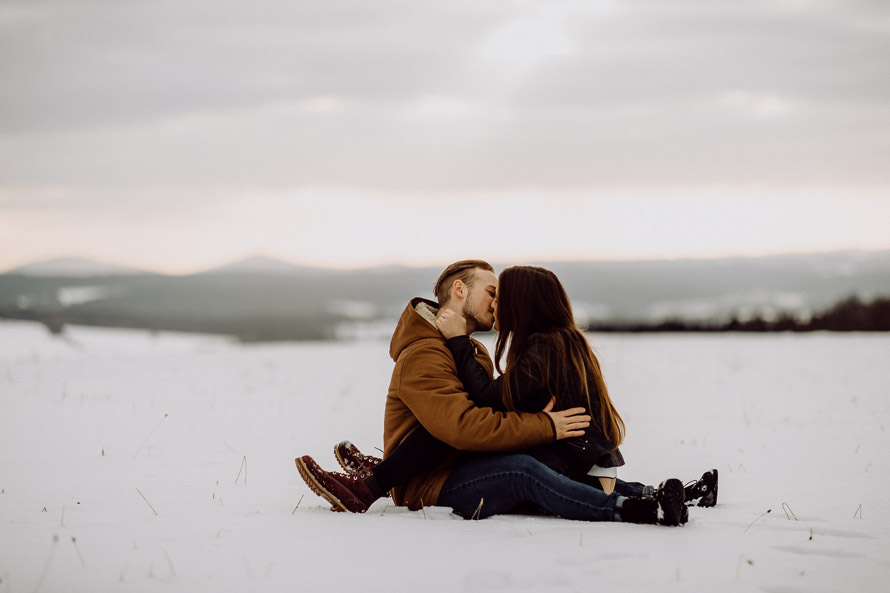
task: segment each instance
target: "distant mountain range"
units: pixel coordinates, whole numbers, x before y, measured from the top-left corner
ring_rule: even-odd
[[[345,271],[299,266],[270,258],[256,257],[187,276],[170,276],[81,259],[54,260],[20,267],[0,275],[0,318],[39,320],[58,332],[66,323],[230,334],[243,340],[322,339],[360,335],[387,335],[402,308],[412,296],[432,297],[432,287],[440,268],[385,267]],[[612,322],[652,323],[668,320],[722,322],[789,315],[806,318],[852,295],[865,300],[890,295],[890,250],[781,255],[767,257],[616,262],[541,262],[559,275],[569,293],[580,324]]]
[[[42,277],[82,277],[140,275],[162,275],[144,269],[101,262],[87,258],[70,257],[47,260],[27,264],[8,270],[5,274],[13,274]],[[320,269],[290,263],[282,260],[263,256],[253,256],[204,271],[199,273],[236,273],[285,274],[303,272]]]
[[[10,270],[5,274],[17,274],[42,277],[79,277],[124,275],[145,274],[149,272],[135,268],[100,262],[85,258],[60,258],[23,265]]]

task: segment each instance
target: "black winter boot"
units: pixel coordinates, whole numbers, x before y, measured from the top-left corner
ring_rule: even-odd
[[[684,524],[688,521],[688,510],[684,503],[684,487],[680,480],[672,478],[664,481],[659,486],[656,493],[656,499],[662,515],[661,520],[661,524],[671,526],[676,526]]]
[[[699,480],[685,484],[685,489],[684,500],[688,503],[700,499],[697,506],[702,507],[711,507],[715,506],[717,502],[718,486],[718,469],[713,469],[704,473]]]

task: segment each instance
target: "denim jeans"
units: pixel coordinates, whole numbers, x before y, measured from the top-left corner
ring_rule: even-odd
[[[650,485],[646,485],[636,482],[627,482],[617,478],[613,491],[621,496],[628,497],[642,497],[655,498],[656,488]],[[591,476],[584,476],[577,480],[599,489],[602,489],[597,479]]]
[[[465,518],[485,518],[493,515],[515,512],[530,504],[562,518],[591,521],[618,521],[614,510],[619,497],[639,495],[644,485],[622,482],[623,493],[616,491],[608,495],[598,488],[572,480],[550,468],[531,456],[522,454],[484,456],[468,460],[456,468],[445,482],[438,499],[438,505],[451,507],[455,513]]]

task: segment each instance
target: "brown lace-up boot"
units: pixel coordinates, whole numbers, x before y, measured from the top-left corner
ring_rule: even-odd
[[[348,440],[344,440],[334,446],[334,453],[340,466],[348,473],[366,471],[370,471],[374,467],[381,462],[380,458],[363,454],[359,449]]]
[[[371,492],[364,482],[365,478],[371,476],[370,472],[362,471],[349,474],[324,471],[309,455],[294,459],[299,473],[311,490],[326,500],[331,504],[334,511],[347,511],[355,513],[364,513],[377,498]]]

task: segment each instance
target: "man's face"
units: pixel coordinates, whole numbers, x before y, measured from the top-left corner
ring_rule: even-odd
[[[498,278],[493,272],[476,268],[474,277],[468,289],[468,293],[464,303],[464,316],[467,320],[467,328],[469,334],[477,331],[489,331],[494,324],[498,282]]]

